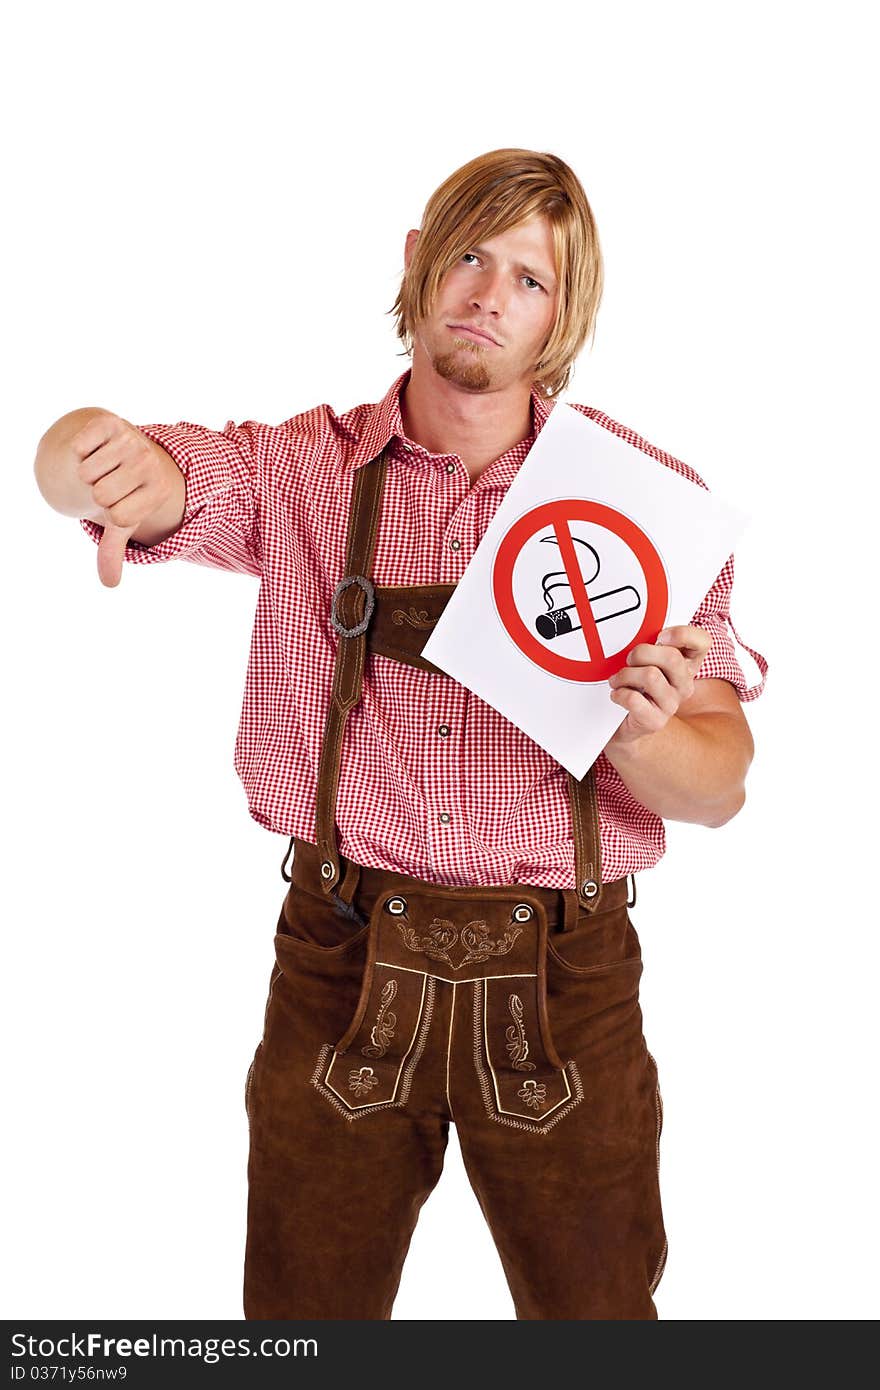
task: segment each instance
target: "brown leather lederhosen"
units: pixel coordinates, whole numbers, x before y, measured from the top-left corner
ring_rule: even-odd
[[[328,1039],[317,1061],[313,1083],[351,1120],[403,1102],[430,1020],[433,991],[440,980],[471,983],[477,993],[485,1046],[482,1082],[494,1118],[528,1132],[547,1133],[584,1095],[576,1063],[558,1056],[547,1019],[545,975],[547,924],[541,907],[496,888],[486,889],[480,917],[473,917],[474,890],[424,884],[423,890],[387,896],[374,906],[359,1004],[343,1037]],[[420,652],[456,585],[376,586],[370,578],[387,465],[384,451],[357,472],[353,487],[346,555],[346,573],[332,594],[331,621],[339,636],[332,689],[319,764],[316,807],[316,848],[322,889],[339,903],[350,905],[359,866],[349,861],[343,873],[336,837],[335,812],[344,731],[348,714],[360,697],[367,650],[430,671],[439,671]],[[574,838],[576,888],[565,891],[565,928],[574,925],[579,912],[593,913],[602,900],[600,836],[593,766],[581,781],[568,774]],[[470,902],[469,920],[456,920],[455,903]],[[298,841],[304,853],[315,849]]]

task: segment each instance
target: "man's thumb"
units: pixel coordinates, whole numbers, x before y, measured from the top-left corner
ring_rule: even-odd
[[[127,541],[136,528],[121,528],[111,524],[106,524],[98,545],[97,562],[100,581],[107,587],[116,587],[120,582],[123,565],[123,558]]]

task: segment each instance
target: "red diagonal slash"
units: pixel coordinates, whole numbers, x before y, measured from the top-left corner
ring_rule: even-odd
[[[553,521],[553,526],[562,559],[588,649],[591,661],[598,662],[604,660],[605,654],[577,558],[567,519],[561,512]]]
[[[581,498],[555,499],[533,506],[511,523],[498,546],[492,567],[491,591],[497,615],[508,636],[527,659],[543,671],[563,679],[593,684],[607,679],[624,665],[629,647],[642,642],[653,643],[667,618],[668,584],[663,561],[647,534],[625,514],[597,500]],[[568,526],[576,522],[587,522],[604,528],[629,546],[645,577],[646,599],[643,620],[636,635],[618,651],[605,656]],[[589,658],[577,659],[561,654],[535,635],[533,615],[529,604],[529,622],[520,614],[513,590],[514,568],[525,545],[547,525],[553,528],[589,652]]]

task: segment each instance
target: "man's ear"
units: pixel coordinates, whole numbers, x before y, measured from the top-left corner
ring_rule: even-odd
[[[419,230],[415,229],[410,229],[407,234],[405,244],[405,269],[408,269],[415,247],[419,234]]]

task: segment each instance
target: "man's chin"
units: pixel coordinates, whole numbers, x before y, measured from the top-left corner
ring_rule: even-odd
[[[459,350],[437,355],[433,360],[433,368],[441,378],[464,389],[474,391],[484,391],[490,388],[492,381],[490,373],[485,363],[477,358],[468,358]]]

